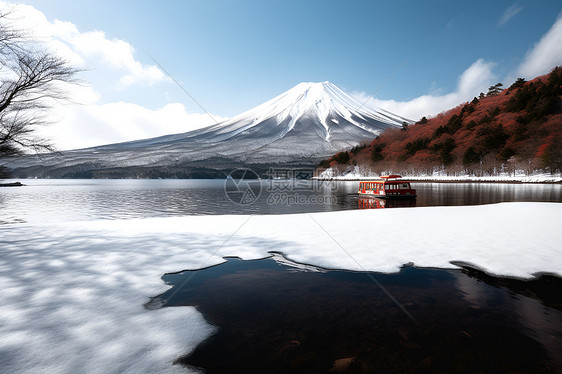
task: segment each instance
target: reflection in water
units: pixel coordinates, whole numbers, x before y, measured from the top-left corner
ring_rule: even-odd
[[[557,367],[562,368],[562,319],[559,311],[562,306],[562,279],[556,277],[543,275],[538,279],[527,281],[493,277],[474,269],[465,269],[464,273],[469,275],[469,278],[460,273],[455,273],[456,278],[455,283],[458,289],[473,308],[478,309],[492,308],[499,303],[505,304],[509,308],[516,311],[515,315],[528,336],[540,343],[548,352],[551,359],[555,362]],[[482,280],[474,283],[473,279]],[[558,310],[552,308],[554,305]],[[525,297],[531,295],[535,297]]]
[[[308,271],[304,266],[290,267],[287,260],[269,259],[250,261],[229,258],[227,262],[204,270],[167,274],[163,278],[173,288],[149,302],[146,307],[196,305],[208,321],[219,327],[218,333],[178,362],[205,368],[208,373],[237,372],[291,372],[304,373],[327,372],[345,362],[345,372],[440,372],[484,372],[543,373],[560,371],[562,324],[562,311],[545,306],[539,301],[505,287],[496,287],[459,271],[404,267],[398,274],[388,274],[334,271]],[[413,315],[417,323],[412,322],[373,281],[372,276]]]
[[[475,205],[514,201],[541,201],[562,202],[562,185],[558,184],[519,184],[497,183],[413,183],[413,187],[417,189],[418,198],[418,202],[417,206],[424,206]]]
[[[528,335],[540,343],[548,351],[550,356],[558,368],[562,368],[562,338],[561,334],[562,328],[562,320],[558,315],[551,312],[551,309],[546,307],[535,300],[528,298],[511,297],[511,301],[514,309],[519,311],[519,320],[527,329]]]
[[[358,197],[358,209],[374,209],[387,208],[410,207],[416,207],[416,200],[412,199],[383,199],[368,197]]]

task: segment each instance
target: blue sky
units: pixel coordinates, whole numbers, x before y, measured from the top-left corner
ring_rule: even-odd
[[[240,113],[276,96],[302,81],[330,81],[349,93],[365,98],[372,97],[371,103],[410,117],[419,117],[421,113],[433,115],[444,109],[443,105],[456,105],[499,81],[507,84],[522,73],[533,74],[562,63],[562,47],[550,47],[560,40],[558,29],[554,30],[562,8],[560,1],[268,1],[88,1],[43,0],[23,2],[43,14],[47,23],[54,25],[58,20],[74,26],[73,42],[59,32],[48,32],[83,58],[79,63],[89,70],[82,75],[95,95],[88,103],[99,106],[121,103],[135,105],[152,112],[173,104],[183,105],[184,115],[203,113],[201,109],[155,65],[154,59],[211,113],[219,118],[229,117]],[[131,51],[128,64],[112,61],[77,40],[75,35],[103,32],[104,41],[125,43]],[[142,133],[130,130],[130,136],[151,136],[184,130],[179,124],[168,128],[153,128]],[[124,85],[122,79],[127,69],[135,69],[133,62],[142,68]],[[543,50],[529,63],[529,57],[548,33]],[[99,124],[109,119],[90,113]],[[122,134],[116,141],[129,140]],[[73,146],[68,140],[63,147]],[[464,87],[460,82],[464,73]],[[76,141],[76,146],[87,144]]]

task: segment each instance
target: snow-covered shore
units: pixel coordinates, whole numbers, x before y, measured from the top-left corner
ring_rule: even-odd
[[[52,373],[185,372],[185,368],[172,365],[174,359],[188,352],[215,330],[193,307],[146,310],[142,304],[168,288],[159,278],[165,273],[205,267],[223,262],[223,256],[238,256],[244,259],[264,258],[271,251],[280,251],[295,261],[330,268],[395,272],[404,264],[411,262],[420,267],[456,268],[450,261],[465,261],[496,275],[530,278],[539,271],[562,275],[562,233],[559,229],[562,203],[501,203],[496,205],[350,211],[304,214],[256,216],[236,215],[107,220],[48,224],[13,224],[0,226],[0,289],[4,290],[0,303],[0,364],[3,371],[23,373],[47,372]]]
[[[403,173],[403,177],[413,181],[444,182],[474,182],[497,183],[562,183],[562,174],[538,173],[528,175],[522,171],[518,171],[513,173],[502,173],[492,176],[477,176],[465,174],[452,175],[442,172],[435,172],[430,175],[418,174],[407,175]],[[321,174],[314,178],[318,180],[337,180],[350,181],[371,180],[379,178],[379,174],[374,173],[370,170],[356,166],[343,172],[339,172],[331,168],[325,170]],[[393,173],[383,173],[384,176]]]

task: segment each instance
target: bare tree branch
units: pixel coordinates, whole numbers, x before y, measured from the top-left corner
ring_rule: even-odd
[[[18,155],[29,149],[35,152],[53,151],[53,147],[47,140],[37,136],[36,131],[37,127],[49,124],[46,115],[54,102],[69,99],[67,93],[62,86],[66,83],[77,83],[75,76],[79,70],[73,67],[66,61],[55,55],[25,35],[22,31],[15,28],[9,18],[9,12],[0,13],[0,159]]]

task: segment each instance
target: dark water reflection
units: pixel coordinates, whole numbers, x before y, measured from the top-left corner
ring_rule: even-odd
[[[524,184],[468,183],[414,183],[418,193],[417,206],[435,206],[458,205],[475,205],[515,201],[556,202],[562,202],[562,185],[558,184]]]
[[[535,373],[558,372],[562,369],[562,280],[550,277],[537,280],[533,283],[488,277],[475,271],[436,270],[406,267],[396,274],[387,274],[334,271],[299,266],[277,255],[274,259],[247,261],[231,258],[226,263],[196,272],[188,271],[162,277],[174,287],[149,303],[148,307],[195,305],[209,321],[219,327],[218,333],[200,346],[190,355],[179,360],[183,364],[206,368],[208,373],[242,372],[261,373],[318,373],[333,370],[348,373],[370,372],[393,373],[452,373]],[[370,277],[374,277],[414,317],[415,323],[388,298]]]
[[[301,181],[297,184],[266,181],[261,182],[261,193],[256,201],[250,204],[234,204],[225,193],[225,180],[26,180],[24,187],[0,189],[0,223],[70,221],[79,220],[156,217],[209,214],[279,214],[330,211],[353,209],[361,207],[357,193],[358,182],[337,182]],[[417,189],[418,198],[414,206],[457,205],[470,205],[494,203],[506,201],[539,201],[562,202],[562,184],[535,184],[413,183],[413,187]]]

